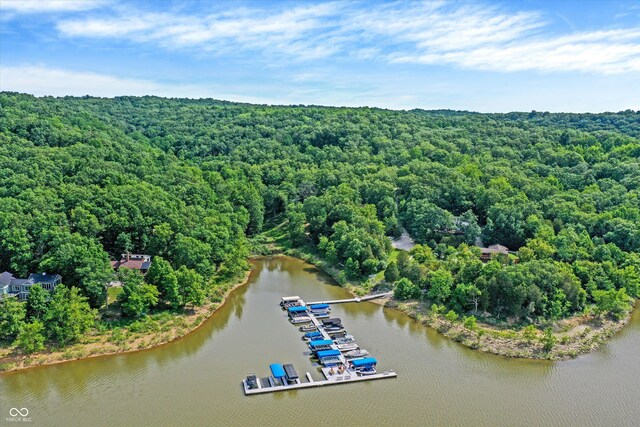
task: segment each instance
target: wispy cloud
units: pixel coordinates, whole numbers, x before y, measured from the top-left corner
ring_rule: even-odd
[[[0,3],[0,11],[24,14],[58,12],[83,11],[101,7],[112,2],[108,0],[2,0]]]
[[[286,62],[337,58],[354,60],[453,66],[464,69],[510,72],[533,70],[545,72],[579,71],[606,74],[640,71],[640,31],[636,28],[623,28],[595,31],[558,33],[551,24],[553,18],[535,10],[512,12],[496,6],[445,1],[428,2],[397,2],[393,3],[343,2],[284,4],[272,7],[263,6],[239,7],[230,3],[213,13],[190,14],[183,11],[148,12],[121,5],[113,8],[107,16],[103,13],[59,20],[56,26],[61,35],[68,37],[116,39],[173,50],[185,50],[213,55],[241,56],[250,51],[253,60]]]
[[[178,15],[170,13],[135,13],[128,9],[109,18],[98,17],[81,19],[65,20],[58,23],[57,27],[62,35],[75,37],[122,38],[145,43],[156,43],[165,48],[178,49],[197,48],[216,53],[229,53],[240,50],[264,50],[275,51],[305,59],[329,56],[337,52],[336,35],[331,31],[332,25],[329,18],[342,7],[334,3],[316,4],[275,11],[241,8],[204,16],[188,15]]]

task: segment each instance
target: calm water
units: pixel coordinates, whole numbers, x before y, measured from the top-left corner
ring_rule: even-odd
[[[38,368],[0,377],[0,423],[8,424],[5,419],[11,407],[29,408],[33,425],[62,426],[74,425],[109,426],[134,425],[310,425],[460,425],[564,425],[571,426],[638,425],[640,418],[640,315],[637,309],[630,327],[596,352],[569,362],[555,363],[513,360],[471,351],[449,341],[398,312],[370,303],[350,304],[334,307],[334,312],[363,347],[378,357],[380,369],[395,369],[399,378],[340,386],[245,397],[239,383],[248,372],[266,376],[270,362],[293,363],[301,373],[311,371],[318,380],[321,376],[310,364],[298,331],[288,323],[278,304],[282,295],[299,295],[307,300],[344,298],[348,295],[311,266],[295,259],[280,258],[257,261],[249,285],[235,291],[223,308],[196,332],[172,344],[141,352]]]

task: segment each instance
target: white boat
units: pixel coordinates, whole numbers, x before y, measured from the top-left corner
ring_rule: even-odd
[[[290,320],[291,323],[295,324],[304,323],[308,323],[311,319],[307,316],[295,316],[297,317],[292,317]]]
[[[359,348],[356,342],[352,343],[338,344],[336,346],[341,352],[344,351],[351,351],[356,350]]]
[[[345,344],[354,343],[356,342],[354,337],[352,336],[354,335],[346,335],[343,337],[334,339],[334,343],[339,344]]]
[[[369,352],[363,349],[358,349],[354,350],[348,351],[342,354],[347,358],[351,359],[368,357],[370,354]]]
[[[297,302],[301,299],[300,298],[299,296],[289,296],[287,297],[282,297],[280,305],[283,306],[288,303]]]

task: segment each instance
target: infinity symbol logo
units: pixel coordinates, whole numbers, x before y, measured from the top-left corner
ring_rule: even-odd
[[[14,417],[19,416],[25,417],[29,414],[29,410],[26,408],[20,408],[22,409],[15,408],[11,408],[9,412],[10,416]]]

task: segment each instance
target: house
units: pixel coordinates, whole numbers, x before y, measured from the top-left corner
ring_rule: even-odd
[[[10,292],[10,287],[11,281],[15,279],[15,277],[10,273],[6,271],[2,273],[0,273],[0,299],[10,296],[14,296]]]
[[[29,294],[31,286],[32,286],[36,283],[31,279],[24,279],[16,278],[11,281],[10,286],[10,293],[14,294],[21,300],[26,300]]]
[[[501,254],[508,255],[509,251],[507,247],[499,244],[495,244],[485,248],[481,248],[481,259],[484,261],[488,261],[496,254]]]
[[[33,285],[38,284],[44,289],[53,292],[58,285],[62,283],[62,277],[57,274],[49,274],[45,273],[35,274],[31,274],[27,279],[15,278],[10,272],[5,272],[0,275],[0,297],[12,296],[16,296],[21,300],[26,300]]]
[[[42,288],[51,292],[55,290],[56,286],[60,285],[62,282],[62,277],[57,274],[48,274],[44,272],[39,274],[35,273],[29,274],[29,279],[33,281],[35,284],[39,284]]]
[[[111,261],[111,265],[116,271],[121,268],[134,269],[139,271],[144,274],[147,272],[151,264],[151,256],[143,254],[134,254],[126,253],[122,254],[120,259],[115,261]]]

